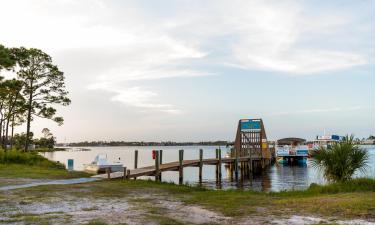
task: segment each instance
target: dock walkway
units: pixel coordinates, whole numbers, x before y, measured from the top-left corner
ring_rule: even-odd
[[[149,166],[130,170],[126,170],[126,176],[124,177],[125,170],[122,172],[116,172],[105,174],[101,174],[93,176],[95,178],[108,178],[112,179],[125,178],[129,179],[130,178],[135,178],[143,176],[156,176],[158,173],[168,171],[180,171],[180,161],[175,162],[171,162],[158,165],[158,169],[156,165],[154,166]],[[219,165],[222,163],[230,163],[235,164],[237,158],[232,157],[228,158],[214,158],[198,160],[182,160],[181,164],[182,168],[187,167],[200,167],[204,165]],[[238,163],[244,162],[247,163],[251,163],[250,161],[262,160],[259,158],[251,158],[248,156],[244,157],[238,157]],[[221,170],[221,168],[218,169]]]

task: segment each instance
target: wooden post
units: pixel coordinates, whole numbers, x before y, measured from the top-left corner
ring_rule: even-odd
[[[126,166],[123,168],[124,170],[123,169],[124,173],[123,179],[125,179],[123,180],[127,179],[127,172],[129,171],[126,170]]]
[[[126,176],[128,180],[130,177],[130,170],[127,170],[126,173],[127,175]]]
[[[248,178],[251,179],[252,177],[252,160],[253,159],[249,158],[248,165]]]
[[[220,150],[216,149],[216,157],[215,157],[217,161],[216,160],[215,166],[216,164],[215,169],[216,182],[217,180],[218,182],[218,178],[219,173],[218,169],[219,171],[218,166],[218,161],[219,155],[218,157],[219,151]]]
[[[111,172],[111,168],[109,167],[106,168],[107,178],[110,179],[111,177],[110,176]]]
[[[235,160],[234,164],[235,176],[236,181],[238,181],[238,160],[239,162],[238,157],[238,153],[236,148],[235,151]]]
[[[159,172],[160,174],[159,167],[160,162],[159,157],[159,151],[156,151],[155,154],[156,154],[155,157],[155,181],[158,181],[159,179]]]
[[[222,161],[221,150],[219,147],[218,154],[219,159],[218,164],[219,173],[218,176],[219,178],[219,182],[221,182],[222,176]]]
[[[162,162],[163,150],[159,150],[159,164],[162,165]],[[163,180],[162,179],[162,174],[160,171],[159,177],[159,181]]]
[[[183,184],[183,156],[184,150],[179,150],[179,184]]]
[[[134,169],[137,169],[138,167],[138,150],[135,150],[134,166]],[[134,181],[135,180],[138,178],[134,177]]]
[[[202,177],[203,161],[203,149],[199,149],[199,182],[202,183]]]

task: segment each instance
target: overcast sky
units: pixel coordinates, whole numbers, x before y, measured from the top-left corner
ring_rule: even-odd
[[[360,137],[375,133],[375,60],[375,1],[350,0],[322,1],[317,0],[303,1],[239,1],[235,0],[221,1],[173,1],[43,0],[0,0],[0,43],[8,47],[22,46],[39,48],[52,56],[54,61],[65,74],[72,105],[58,110],[65,119],[65,124],[59,127],[52,122],[35,120],[31,129],[39,136],[43,127],[49,127],[61,142],[89,140],[168,141],[233,140],[238,120],[242,118],[263,118],[269,139],[295,136],[310,139],[324,132],[341,134],[353,133]]]

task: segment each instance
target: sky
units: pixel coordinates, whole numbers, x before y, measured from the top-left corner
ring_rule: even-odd
[[[193,141],[234,140],[238,120],[245,118],[263,118],[268,140],[293,136],[313,140],[317,134],[354,134],[360,138],[375,134],[375,13],[375,1],[334,0],[330,1],[316,0],[281,1],[275,0],[256,1],[252,0],[205,1],[185,0],[172,1],[164,0],[147,1],[93,0],[0,0],[0,43],[8,47],[31,47],[40,49],[52,56],[54,62],[65,74],[67,87],[72,103],[69,107],[58,107],[58,113],[65,118],[64,126],[58,126],[50,121],[35,119],[32,124],[32,130],[39,137],[43,128],[48,127],[57,138],[57,142],[69,142],[101,140],[148,141]],[[17,131],[22,132],[25,127],[19,127]]]

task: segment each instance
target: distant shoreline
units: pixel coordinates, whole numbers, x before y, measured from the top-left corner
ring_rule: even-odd
[[[234,143],[235,142],[220,141],[217,141],[213,142],[84,142],[70,143],[64,144],[60,143],[55,146],[58,147],[115,147],[119,146],[126,147],[149,146],[222,146],[233,145]]]

